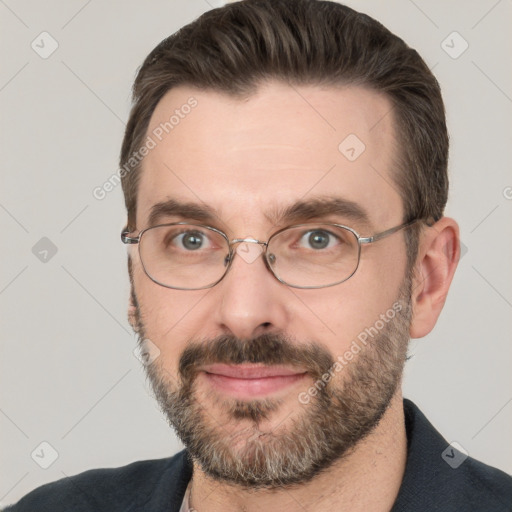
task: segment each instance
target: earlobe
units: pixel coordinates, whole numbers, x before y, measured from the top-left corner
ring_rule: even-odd
[[[427,229],[420,238],[416,268],[416,274],[413,280],[411,299],[413,310],[413,316],[411,321],[410,334],[411,338],[420,338],[426,336],[434,327],[444,305],[452,279],[454,275],[460,256],[460,242],[458,225],[455,220],[444,216],[435,224]]]

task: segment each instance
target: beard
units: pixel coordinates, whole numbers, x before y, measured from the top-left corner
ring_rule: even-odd
[[[408,276],[403,283],[396,301],[400,308],[389,308],[396,313],[385,322],[377,320],[374,325],[385,324],[382,328],[365,329],[372,335],[363,343],[351,342],[360,349],[357,356],[339,368],[332,354],[317,342],[298,343],[281,334],[265,334],[245,341],[228,335],[201,341],[190,341],[180,356],[177,379],[163,367],[160,357],[144,367],[160,408],[193,459],[210,478],[247,489],[275,489],[306,483],[352,452],[359,443],[375,429],[388,407],[400,383],[407,354],[411,313],[411,280]],[[220,398],[212,392],[203,393],[201,403],[196,384],[200,366],[215,363],[231,364],[260,363],[267,365],[284,365],[304,368],[312,379],[310,386],[315,386],[316,392],[309,394],[307,403],[297,398],[298,408],[287,423],[283,420],[272,429],[260,429],[260,424],[278,412],[285,399],[267,398],[240,400],[230,397]],[[145,341],[145,329],[132,284],[132,300],[135,307],[135,320],[140,344]],[[335,376],[326,382],[322,378],[329,371]]]

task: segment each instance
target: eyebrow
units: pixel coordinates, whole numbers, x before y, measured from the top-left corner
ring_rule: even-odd
[[[322,196],[304,200],[300,200],[288,206],[275,207],[264,214],[266,219],[273,224],[277,225],[292,224],[317,219],[328,216],[334,216],[354,222],[359,226],[371,228],[372,224],[368,213],[362,206],[355,202],[339,196]],[[175,217],[207,223],[218,222],[220,218],[215,209],[205,204],[179,201],[175,199],[169,199],[155,204],[150,211],[148,219],[148,226],[155,226],[167,217]]]
[[[322,196],[305,200],[301,200],[288,206],[277,208],[265,215],[268,220],[276,224],[279,224],[284,221],[294,223],[316,219],[328,216],[335,216],[355,222],[364,227],[371,227],[371,223],[368,212],[360,205],[355,202],[339,196]]]
[[[181,202],[175,199],[168,199],[168,200],[157,203],[151,207],[148,219],[148,226],[156,226],[164,217],[181,217],[185,219],[191,219],[203,222],[209,222],[219,218],[214,209],[205,204],[201,204],[189,202]]]

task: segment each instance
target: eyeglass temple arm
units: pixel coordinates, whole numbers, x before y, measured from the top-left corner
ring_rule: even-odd
[[[389,229],[383,232],[374,235],[370,237],[362,237],[358,239],[361,244],[367,244],[375,242],[411,225],[424,219],[418,218],[395,227]],[[426,220],[427,226],[432,226],[438,219],[432,218]]]
[[[128,236],[129,231],[125,231],[124,229],[121,234],[121,241],[125,244],[135,244],[139,243],[139,237],[132,237]]]

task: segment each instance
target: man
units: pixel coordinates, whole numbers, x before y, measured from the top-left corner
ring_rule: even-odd
[[[439,85],[417,53],[373,19],[334,3],[309,0],[248,0],[210,11],[157,46],[140,69],[134,85],[134,102],[121,152],[121,171],[129,222],[121,237],[129,248],[129,271],[132,287],[129,319],[148,358],[148,375],[161,408],[187,449],[168,459],[141,462],[113,470],[94,470],[38,488],[9,510],[138,511],[332,511],[512,510],[512,478],[471,458],[449,465],[446,458],[462,460],[413,404],[402,397],[401,380],[409,339],[428,335],[442,310],[459,258],[458,223],[443,215],[448,189],[447,170],[448,140]]]

